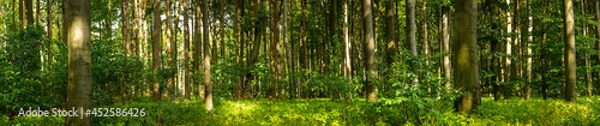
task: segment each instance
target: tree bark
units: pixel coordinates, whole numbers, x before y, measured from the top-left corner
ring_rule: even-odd
[[[280,16],[279,8],[280,4],[279,4],[278,0],[272,0],[270,4],[271,4],[272,11],[271,16],[271,46],[270,44],[271,50],[271,66],[273,69],[275,76],[273,83],[274,92],[273,96],[275,97],[279,97],[279,83],[281,78],[280,75],[280,71],[281,67],[280,62],[280,54],[279,33],[279,28],[278,28]]]
[[[122,7],[122,24],[121,24],[123,28],[120,30],[122,30],[123,40],[123,46],[127,56],[130,56],[131,54],[131,44],[129,32],[129,16],[128,18],[129,12],[129,0],[123,0],[122,3],[123,4]]]
[[[19,7],[18,5],[19,11],[18,9],[19,13],[18,11],[19,15],[18,13],[19,17],[19,29],[23,29],[24,27],[25,22],[24,19],[24,0],[19,0]]]
[[[89,0],[64,0],[64,13],[70,18],[66,18],[64,28],[70,30],[67,35],[68,51],[68,82],[66,106],[67,109],[75,109],[78,111],[82,111],[90,109],[91,105],[91,99],[92,93],[91,89],[92,77],[91,44],[90,35],[91,37],[90,26],[91,22],[90,15],[90,7],[91,5]],[[65,125],[70,125],[87,126],[91,125],[91,117],[88,115],[78,115],[81,117],[67,117],[65,121]]]
[[[191,81],[190,72],[190,65],[189,63],[190,59],[189,54],[190,40],[189,42],[190,35],[189,31],[189,26],[188,21],[189,23],[188,9],[189,7],[187,1],[189,0],[182,0],[183,2],[183,11],[184,19],[183,17],[184,22],[183,26],[184,32],[184,64],[183,62],[184,68],[184,92],[184,97],[186,100],[190,100],[190,96],[191,90],[190,85]]]
[[[441,24],[440,37],[441,43],[440,41],[441,46],[441,50],[444,52],[449,53],[451,52],[450,47],[450,31],[449,18],[450,12],[449,7],[445,6],[440,6],[442,12],[441,17]],[[449,80],[445,82],[445,84],[446,88],[450,89],[452,85],[450,80],[452,77],[451,70],[451,66],[450,55],[444,55],[442,58],[442,62],[444,77]]]
[[[406,0],[407,7],[406,5],[407,27],[406,32],[408,33],[407,35],[407,39],[409,44],[409,48],[411,52],[411,55],[415,57],[417,56],[416,37],[416,32],[415,13],[415,1],[413,0]],[[410,64],[412,68],[412,71],[416,73],[418,68],[417,65],[417,63],[411,61]]]
[[[479,72],[477,36],[477,21],[478,5],[477,0],[457,0],[454,5],[456,14],[455,19],[454,17],[455,23],[454,27],[456,30],[456,43],[453,47],[454,60],[452,60],[454,68],[454,75],[455,89],[465,92],[465,94],[458,97],[455,101],[454,106],[457,112],[462,113],[469,113],[481,103],[479,79]]]
[[[53,3],[52,5],[52,0],[48,0],[47,9],[47,34],[49,35],[47,35],[50,40],[49,47],[48,52],[49,50],[48,57],[48,61],[51,63],[53,63],[53,58],[52,52],[53,48],[53,44],[52,39],[53,41],[53,37],[52,26],[53,28],[52,21],[53,21],[52,14],[52,9]],[[13,24],[14,26],[14,21]]]
[[[159,68],[161,65],[161,61],[162,61],[160,57],[162,48],[162,38],[161,34],[162,32],[160,14],[160,0],[154,0],[154,4],[153,13],[154,14],[153,19],[152,40],[152,53],[153,71],[155,79],[153,93],[153,101],[158,102],[162,100],[162,94],[160,90],[160,83],[157,81],[161,78],[159,74]]]
[[[34,24],[33,11],[33,1],[31,0],[25,0],[26,16],[25,14],[26,18],[26,22],[27,26],[33,25]]]
[[[364,13],[365,35],[364,45],[365,57],[364,63],[365,65],[365,71],[368,72],[367,78],[365,84],[367,96],[367,102],[377,102],[377,95],[378,91],[375,83],[378,75],[377,74],[377,70],[375,62],[376,57],[375,53],[375,49],[376,47],[373,29],[373,24],[374,26],[372,12],[371,0],[364,0],[363,3]]]
[[[343,28],[344,42],[344,76],[348,79],[352,78],[351,77],[352,66],[351,59],[351,53],[350,32],[348,26],[350,19],[351,21],[351,16],[349,13],[351,10],[347,4],[353,2],[350,0],[344,0],[343,4],[344,18]],[[395,44],[395,40],[396,39],[392,39],[392,41],[388,41],[388,45],[388,49],[390,49],[390,44],[389,42],[393,41],[392,46],[392,48]],[[395,29],[394,27],[393,33],[395,34]],[[388,52],[392,51],[393,50],[388,50]],[[389,52],[387,56],[390,56]],[[389,34],[393,34],[391,33],[388,31]],[[391,37],[395,38],[395,36]],[[350,86],[349,84],[346,86]],[[390,1],[392,0],[387,0]],[[392,13],[393,15],[393,10]]]
[[[174,61],[173,57],[174,55],[172,46],[174,46],[174,41],[172,41],[171,32],[171,14],[170,12],[171,8],[171,4],[170,0],[166,0],[166,24],[165,22],[166,28],[166,42],[165,42],[167,46],[167,59],[168,59],[167,63],[166,68],[169,69],[172,67],[175,67],[173,63],[172,62]],[[173,93],[174,79],[175,79],[174,76],[172,76],[168,78],[167,89],[167,95],[169,99],[172,98],[174,91]],[[176,50],[176,48],[173,49]]]
[[[564,63],[566,71],[565,76],[565,80],[566,84],[565,88],[565,100],[572,103],[576,103],[577,94],[576,89],[576,60],[575,39],[574,16],[573,8],[573,4],[572,0],[563,0],[565,13],[564,18],[565,25],[564,23],[565,33],[564,31],[565,36],[564,59]]]
[[[40,9],[41,7],[40,6],[41,0],[36,0],[36,24],[39,24],[41,21],[41,15],[40,17],[41,13],[41,9]]]
[[[595,1],[595,12],[596,22],[600,22],[600,1]],[[600,39],[600,25],[596,25],[596,37],[599,39]],[[600,40],[597,40],[596,39],[595,45],[595,49],[598,51],[600,51]],[[600,90],[600,72],[598,72],[597,75],[597,82],[598,86],[597,89]],[[596,55],[597,60],[596,63],[600,63],[600,53]],[[600,92],[599,93],[600,95]]]
[[[208,6],[209,4],[209,0],[204,0],[203,9],[203,18],[202,18],[204,23],[203,28],[205,32],[203,35],[204,41],[204,74],[205,94],[205,104],[206,108],[209,112],[213,110],[212,95],[212,87],[211,83],[210,62],[210,54],[209,35],[208,30],[209,32],[208,18],[209,10]]]

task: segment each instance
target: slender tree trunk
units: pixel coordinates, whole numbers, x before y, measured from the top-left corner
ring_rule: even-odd
[[[477,36],[477,21],[478,5],[477,0],[457,0],[454,5],[456,14],[455,19],[456,39],[456,43],[453,47],[454,61],[453,59],[455,89],[462,91],[467,94],[458,97],[455,101],[454,106],[457,112],[464,113],[469,113],[481,103],[479,77],[479,72]]]
[[[131,44],[129,36],[129,16],[128,18],[129,12],[129,0],[123,0],[122,3],[122,22],[121,24],[123,28],[120,30],[122,30],[123,40],[123,46],[127,56],[130,56],[131,54]]]
[[[48,37],[50,40],[49,47],[48,52],[49,50],[48,57],[49,63],[53,63],[53,58],[52,52],[53,48],[53,44],[52,39],[53,41],[53,37],[52,26],[53,28],[52,21],[53,21],[52,14],[52,9],[53,3],[52,5],[52,0],[48,0],[47,9],[47,29]],[[13,24],[14,26],[14,21]]]
[[[162,48],[162,38],[161,34],[162,32],[160,14],[160,0],[154,0],[153,19],[152,40],[152,47],[153,71],[155,79],[153,93],[153,101],[158,102],[162,100],[162,94],[160,90],[160,83],[157,81],[161,78],[159,74],[159,68],[161,65],[161,61],[162,61],[160,57]]]
[[[271,46],[270,44],[271,50],[271,66],[273,69],[275,76],[273,84],[274,92],[273,96],[275,97],[279,97],[279,83],[281,79],[280,74],[281,65],[280,64],[280,55],[279,34],[279,28],[278,28],[280,16],[279,8],[280,4],[279,4],[278,0],[272,0],[271,3],[272,12],[271,15],[271,22],[272,20],[271,27]]]
[[[350,0],[344,0],[343,4],[344,18],[343,28],[344,42],[344,76],[348,79],[352,78],[351,77],[352,66],[351,59],[351,53],[350,32],[348,26],[350,20],[352,15],[349,14],[350,11],[352,11],[350,7],[349,9],[348,3],[349,3],[353,2]],[[390,44],[389,42],[392,42],[391,45],[393,48],[395,45],[395,41],[396,40],[388,41],[388,48],[389,49],[390,49]],[[388,57],[389,56],[391,55],[388,53]],[[345,86],[350,86],[349,84]],[[394,31],[395,34],[395,28],[393,31]],[[393,16],[393,12],[392,10],[392,14]],[[393,34],[391,33],[387,32],[390,34]],[[395,35],[394,37],[391,38],[395,38]],[[389,52],[392,50],[387,51]],[[390,1],[392,0],[387,0]]]
[[[31,0],[25,0],[25,5],[26,11],[25,9],[26,13],[25,14],[26,18],[26,22],[27,26],[33,25],[34,24],[33,11],[33,1]]]
[[[367,101],[370,102],[377,102],[377,95],[378,91],[376,86],[375,85],[376,79],[378,78],[376,65],[375,64],[376,55],[375,54],[375,50],[376,46],[375,41],[373,29],[373,20],[372,11],[371,0],[365,0],[363,1],[364,13],[365,35],[364,45],[365,57],[364,63],[365,65],[365,71],[368,72],[368,76],[365,83],[366,90],[367,96]]]
[[[18,14],[19,16],[19,29],[23,29],[24,27],[25,22],[24,17],[24,0],[18,0],[19,2],[19,8],[18,6],[19,10]]]
[[[219,25],[220,23],[220,57],[225,58],[225,25],[224,25],[226,21],[225,18],[225,2],[217,2],[220,3],[220,20]],[[215,44],[214,46],[216,46]],[[218,62],[218,59],[217,60]]]
[[[530,98],[531,96],[531,87],[529,86],[532,82],[533,84],[533,62],[532,57],[533,54],[532,45],[534,42],[533,30],[534,28],[533,11],[531,5],[532,4],[530,1],[526,1],[526,4],[528,16],[528,21],[527,38],[527,69],[527,83],[525,89],[525,94],[524,92],[525,98],[526,100]]]
[[[68,85],[67,92],[66,109],[75,109],[82,112],[91,108],[91,100],[92,94],[91,90],[92,76],[91,45],[90,35],[91,37],[90,26],[91,22],[90,15],[90,7],[91,5],[89,0],[64,0],[64,10],[65,15],[70,15],[65,20],[65,29],[70,30],[67,40],[68,46]],[[70,125],[87,126],[91,125],[91,117],[88,115],[79,115],[79,117],[67,117],[65,121],[65,125]]]
[[[406,5],[407,27],[406,32],[408,33],[407,35],[407,39],[409,44],[410,52],[411,50],[411,55],[415,57],[417,56],[416,36],[416,32],[415,13],[415,1],[413,0],[406,0]],[[410,63],[410,64],[412,68],[412,71],[416,73],[418,68],[417,63],[413,62]]]
[[[600,1],[595,1],[595,12],[596,22],[600,22]],[[600,39],[600,25],[596,25],[596,37],[599,39]],[[598,51],[600,51],[600,40],[597,40],[596,39],[595,48]],[[596,89],[600,90],[600,72],[598,72],[597,75],[598,76],[597,79],[598,88]],[[600,63],[600,53],[595,57],[597,57],[596,62],[596,63]],[[600,92],[599,93],[600,95]]]
[[[208,18],[209,10],[208,6],[209,4],[209,0],[204,0],[203,9],[203,18],[202,18],[204,23],[203,28],[205,32],[203,35],[204,41],[204,75],[205,93],[205,105],[207,110],[211,111],[213,110],[212,95],[212,87],[211,83],[210,62],[210,54],[209,35],[208,30],[209,32]]]
[[[189,23],[188,9],[189,7],[187,1],[189,0],[182,0],[183,2],[183,11],[184,19],[183,17],[184,22],[183,26],[184,32],[184,64],[183,62],[184,66],[184,93],[185,91],[184,97],[186,100],[190,100],[190,96],[191,90],[190,85],[191,81],[190,72],[190,63],[189,65],[190,59],[189,55],[190,39],[189,41],[190,35],[189,31],[189,26],[188,21]]]
[[[234,3],[234,14],[233,21],[235,26],[234,27],[234,36],[239,36],[239,38],[237,37],[233,37],[237,40],[233,40],[237,43],[239,43],[237,55],[238,65],[244,64],[243,63],[243,55],[242,57],[243,52],[243,48],[245,48],[242,43],[243,43],[241,39],[239,39],[242,35],[240,31],[240,28],[241,26],[239,22],[240,17],[239,10],[239,6],[238,4],[242,1],[236,0]],[[241,93],[242,87],[241,83],[243,82],[243,78],[242,76],[238,76],[235,89],[235,98],[241,98]]]
[[[41,3],[40,5],[41,1],[42,0],[36,0],[36,24],[39,24],[41,21],[41,15],[40,17],[41,13],[41,8],[40,10],[41,6],[40,7]]]
[[[180,29],[179,25],[180,19],[180,13],[181,13],[179,8],[181,3],[180,4],[179,0],[176,0],[174,4],[172,5],[175,5],[174,10],[175,8],[174,23],[175,29],[171,32],[173,32],[172,48],[174,49],[171,54],[173,58],[173,60],[171,64],[173,65],[175,73],[174,73],[173,78],[175,86],[174,84],[174,89],[169,90],[174,92],[171,94],[175,95],[175,90],[176,89],[179,89],[180,91],[181,87],[181,81],[180,74],[181,72],[179,71],[180,69],[178,61],[179,61],[178,55],[178,33],[180,33]]]
[[[445,6],[441,6],[442,15],[441,16],[441,21],[442,23],[440,37],[441,37],[441,41],[442,51],[449,53],[451,53],[450,46],[450,27],[449,20],[450,12],[449,7]],[[449,79],[453,78],[452,77],[450,55],[444,55],[442,58],[443,69],[445,78],[449,80],[445,83],[446,88],[450,89],[452,85],[451,81]]]
[[[422,26],[423,34],[423,40],[424,55],[423,53],[425,60],[425,66],[428,66],[429,64],[429,59],[428,61],[429,55],[429,42],[428,33],[427,10],[427,2],[428,1],[424,0],[423,3],[422,11],[423,15],[422,14],[423,18]]]
[[[565,15],[564,15],[565,41],[564,54],[565,52],[564,62],[566,71],[565,74],[566,89],[565,90],[565,100],[572,103],[576,103],[577,94],[576,89],[576,57],[575,42],[575,38],[574,19],[573,4],[572,0],[564,0],[564,9]]]
[[[171,14],[170,12],[171,8],[171,4],[170,0],[166,0],[166,24],[165,22],[166,28],[166,42],[165,42],[167,46],[167,59],[168,59],[166,67],[168,69],[169,69],[176,66],[172,66],[173,64],[173,50],[177,50],[176,49],[171,47],[175,45],[174,41],[172,41],[171,32]],[[172,76],[168,78],[167,88],[167,92],[169,100],[171,99],[174,92],[173,93],[174,79],[175,79],[174,76]]]

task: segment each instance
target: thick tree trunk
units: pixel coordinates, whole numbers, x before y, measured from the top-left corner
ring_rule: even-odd
[[[565,100],[572,103],[576,103],[577,94],[576,89],[576,60],[575,39],[574,16],[573,8],[573,4],[572,0],[564,0],[564,10],[565,14],[564,16],[565,40],[564,55],[565,55],[564,59],[565,69],[566,69],[565,76],[565,80],[566,84],[565,89]]]
[[[153,91],[153,101],[158,102],[162,100],[162,94],[160,90],[160,84],[158,81],[160,77],[159,72],[159,68],[161,65],[161,61],[162,61],[160,57],[162,48],[162,38],[161,34],[162,32],[160,14],[160,0],[154,0],[153,19],[152,40],[152,53],[153,71],[155,79]]]
[[[367,78],[365,84],[367,96],[367,102],[377,102],[377,95],[378,91],[375,83],[378,75],[377,74],[377,68],[375,62],[376,57],[375,53],[375,49],[376,47],[373,29],[373,24],[374,26],[372,12],[371,0],[364,0],[363,3],[364,13],[365,35],[364,45],[365,57],[364,63],[365,65],[365,71],[368,72]]]
[[[91,22],[90,15],[90,7],[91,5],[89,0],[65,0],[64,3],[65,15],[69,15],[69,18],[65,18],[65,29],[71,30],[67,36],[68,50],[68,82],[66,106],[67,109],[75,109],[78,111],[84,111],[90,109],[91,105],[91,100],[92,94],[91,90],[92,76],[91,45],[90,35],[91,37],[90,26]],[[79,117],[67,117],[65,121],[65,125],[70,125],[87,126],[91,125],[91,117],[88,115],[79,115]]]
[[[457,112],[464,113],[469,113],[481,103],[479,77],[479,72],[477,36],[477,21],[478,5],[477,0],[457,0],[454,5],[456,12],[455,20],[456,38],[456,43],[453,47],[454,60],[452,60],[454,68],[454,75],[455,89],[462,91],[466,94],[459,97],[455,101],[455,108]]]
[[[209,10],[208,6],[209,4],[209,0],[204,0],[203,9],[203,14],[202,18],[204,23],[203,28],[205,32],[203,35],[204,41],[204,75],[205,95],[205,106],[207,110],[211,111],[213,110],[212,95],[212,87],[211,83],[210,62],[210,55],[209,34],[208,32],[209,30],[208,20],[209,16]]]

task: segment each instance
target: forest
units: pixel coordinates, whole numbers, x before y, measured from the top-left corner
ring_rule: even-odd
[[[0,125],[218,125],[575,125],[600,125],[600,1],[596,0],[0,0]]]

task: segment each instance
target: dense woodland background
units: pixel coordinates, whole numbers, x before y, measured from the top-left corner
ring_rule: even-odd
[[[600,98],[592,95],[600,94],[600,2],[593,0],[570,0],[558,1],[536,0],[209,0],[4,0],[0,2],[1,27],[0,40],[0,124],[44,124],[189,125],[194,124],[217,125],[285,125],[291,121],[301,125],[417,124],[498,125],[504,124],[573,125],[600,125]],[[98,107],[143,107],[149,110],[147,118],[122,117],[118,119],[87,117],[82,121],[60,118],[17,117],[18,110],[25,107],[66,108],[71,106]]]

